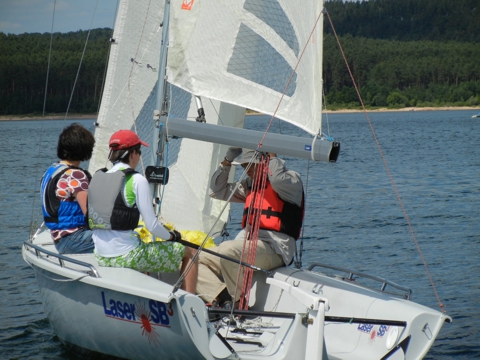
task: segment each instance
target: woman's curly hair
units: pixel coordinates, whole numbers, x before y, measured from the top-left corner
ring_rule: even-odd
[[[72,124],[64,128],[59,137],[57,148],[57,157],[62,160],[81,161],[85,161],[91,158],[95,141],[93,134],[78,123],[72,123]]]

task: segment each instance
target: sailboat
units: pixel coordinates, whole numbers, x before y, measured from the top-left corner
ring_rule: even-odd
[[[107,165],[108,139],[118,129],[132,129],[151,145],[142,155],[141,171],[151,175],[155,206],[161,218],[179,230],[195,230],[213,236],[221,232],[228,219],[228,206],[208,196],[209,181],[229,146],[256,149],[261,143],[262,151],[326,162],[338,161],[340,145],[321,131],[321,113],[323,1],[265,0],[168,0],[164,3],[151,0],[122,0],[119,4],[111,48],[105,88],[95,130],[96,148],[89,165],[91,173]],[[62,342],[103,354],[132,359],[419,359],[425,356],[433,344],[444,322],[451,322],[449,315],[410,301],[411,291],[390,281],[344,268],[315,263],[304,269],[288,266],[265,272],[255,271],[247,310],[209,309],[199,297],[178,288],[178,274],[153,276],[124,268],[99,267],[93,254],[58,255],[47,230],[41,227],[24,243],[22,254],[25,261],[34,269],[45,311],[55,333]],[[246,108],[274,116],[296,126],[312,136],[300,138],[243,129]],[[364,278],[375,285],[361,285]]]

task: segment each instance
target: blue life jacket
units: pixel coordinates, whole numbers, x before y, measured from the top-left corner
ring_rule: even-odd
[[[63,230],[87,226],[86,218],[82,211],[80,206],[77,201],[60,201],[56,195],[56,189],[57,183],[62,175],[69,169],[79,169],[85,172],[85,173],[90,181],[91,177],[87,170],[86,171],[74,166],[71,166],[60,163],[54,163],[48,168],[43,177],[41,184],[42,208],[45,224],[50,230]]]

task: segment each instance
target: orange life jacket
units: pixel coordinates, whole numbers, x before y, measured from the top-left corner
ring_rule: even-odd
[[[260,229],[271,230],[284,233],[296,239],[299,238],[303,221],[304,213],[304,202],[302,193],[302,201],[300,207],[292,203],[284,201],[280,198],[271,185],[270,181],[267,180],[259,221],[260,221]],[[255,191],[250,191],[247,196],[244,209],[242,223],[242,228],[245,228],[246,225],[249,208],[256,195]],[[257,217],[258,209],[253,208],[248,222],[252,226]]]

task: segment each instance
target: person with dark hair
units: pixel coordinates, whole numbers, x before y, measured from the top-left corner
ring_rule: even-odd
[[[110,170],[102,169],[94,174],[89,188],[88,207],[89,226],[93,231],[93,238],[95,245],[95,256],[100,266],[119,267],[129,268],[144,272],[174,272],[181,267],[182,273],[192,264],[183,284],[182,289],[191,293],[195,293],[198,269],[198,262],[192,263],[195,252],[192,248],[186,248],[175,240],[181,239],[181,234],[175,230],[169,232],[158,220],[153,209],[151,193],[147,179],[134,170],[139,164],[141,155],[141,145],[148,147],[135,133],[129,130],[120,130],[112,135],[109,142],[110,153],[109,160],[114,164]],[[138,227],[140,215],[145,223],[146,227],[154,236],[168,241],[155,241],[148,243],[141,241],[133,230]]]
[[[259,222],[258,241],[254,265],[266,270],[270,270],[282,266],[288,265],[292,262],[295,249],[295,240],[299,237],[303,221],[304,209],[304,199],[303,184],[299,173],[285,168],[284,161],[280,159],[273,153],[262,153],[249,149],[230,147],[218,170],[213,174],[210,184],[210,196],[216,199],[245,204],[242,222],[242,229],[234,240],[224,241],[216,248],[208,249],[230,258],[246,261],[244,239],[252,240],[252,228],[255,221]],[[233,306],[238,307],[238,303],[241,297],[243,276],[238,275],[239,265],[233,262],[208,253],[202,252],[199,257],[199,274],[197,288],[198,295],[205,301],[226,308]],[[261,156],[269,157],[269,162],[263,195],[254,185]],[[231,165],[241,165],[247,173],[247,177],[239,182],[228,183]],[[258,218],[248,214],[261,214]],[[263,201],[258,201],[259,196],[263,196]],[[241,155],[237,163],[233,160]]]
[[[41,184],[42,208],[45,225],[49,228],[57,251],[61,254],[92,253],[94,248],[92,237],[92,231],[88,229],[86,220],[87,206],[87,191],[91,177],[88,171],[79,167],[81,162],[91,158],[95,140],[92,133],[79,124],[73,123],[63,129],[59,137],[57,148],[57,155],[60,161],[51,165],[44,174]]]

